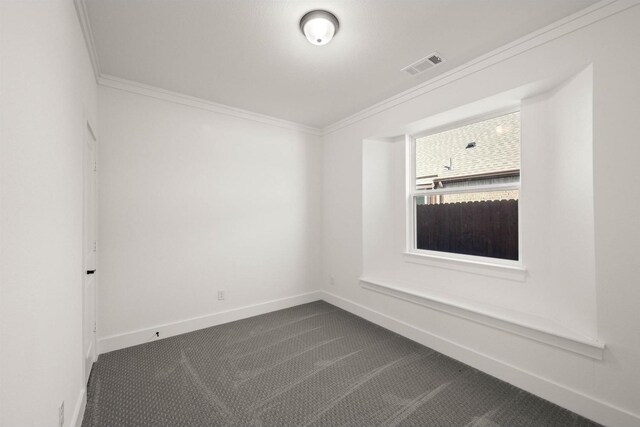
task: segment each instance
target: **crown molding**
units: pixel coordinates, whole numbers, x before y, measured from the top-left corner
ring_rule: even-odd
[[[101,74],[92,31],[85,2],[85,0],[74,0],[74,4],[86,45],[96,81],[97,83]]]
[[[327,135],[413,99],[447,85],[469,75],[478,72],[549,42],[637,5],[640,4],[640,0],[603,0],[591,6],[566,17],[479,57],[389,98],[323,128],[322,135]]]
[[[191,107],[249,120],[278,127],[321,136],[321,129],[312,127],[262,114],[249,111],[221,104],[148,85],[104,74],[101,74],[98,80],[99,85],[145,96],[163,100]]]
[[[97,84],[108,87],[159,99],[226,115],[254,121],[286,129],[294,130],[319,136],[323,133],[321,129],[278,118],[225,105],[171,91],[105,74],[101,72],[94,40],[85,0],[74,0],[75,9],[78,17]]]

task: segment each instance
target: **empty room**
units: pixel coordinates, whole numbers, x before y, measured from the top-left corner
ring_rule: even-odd
[[[640,426],[640,185],[640,0],[0,0],[0,427],[231,426],[575,426]]]

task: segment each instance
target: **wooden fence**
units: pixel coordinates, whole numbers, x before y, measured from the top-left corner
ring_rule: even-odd
[[[481,256],[514,260],[518,260],[519,256],[518,233],[518,200],[513,200],[470,202],[432,205],[417,205],[416,223],[417,235],[417,248],[420,249]]]

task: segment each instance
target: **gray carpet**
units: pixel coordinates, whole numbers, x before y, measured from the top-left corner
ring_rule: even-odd
[[[83,426],[173,426],[260,425],[391,426],[402,425],[427,426],[592,426],[596,424],[571,412],[324,302],[315,302],[101,355],[91,374]]]

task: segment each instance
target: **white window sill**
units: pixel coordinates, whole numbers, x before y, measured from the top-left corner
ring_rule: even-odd
[[[405,252],[403,255],[405,261],[410,263],[419,264],[440,268],[503,279],[523,282],[526,280],[527,272],[526,268],[519,264],[508,265],[482,260],[449,257],[445,255],[437,255],[421,253]]]
[[[518,319],[511,318],[457,302],[403,288],[377,279],[367,278],[360,278],[360,287],[381,294],[435,310],[509,333],[517,335],[597,360],[602,360],[604,351],[605,345],[596,339],[577,334],[570,330],[548,319],[544,319],[522,313]]]

